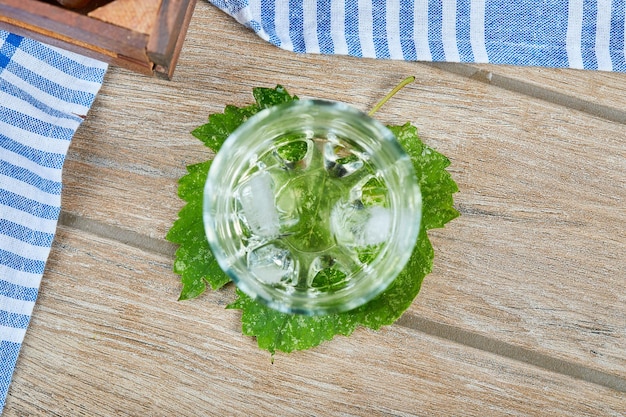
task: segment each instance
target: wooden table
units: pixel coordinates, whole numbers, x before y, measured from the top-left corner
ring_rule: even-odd
[[[179,416],[276,415],[280,416],[473,415],[564,415],[617,416],[626,412],[626,74],[479,65],[445,65],[294,54],[272,46],[202,0],[197,6],[173,82],[158,80],[111,67],[91,112],[73,140],[64,171],[63,212],[33,316],[8,395],[4,416]],[[177,183],[187,165],[211,158],[211,152],[188,133],[227,104],[251,104],[251,87],[283,85],[294,95],[347,101],[366,111],[407,74],[418,78],[376,114],[386,124],[417,124],[424,141],[451,158],[450,171],[460,188],[455,202],[462,215],[447,226],[430,234],[435,250],[435,265],[413,305],[397,324],[378,331],[362,329],[308,351],[276,355],[272,364],[269,353],[258,349],[254,339],[241,335],[239,311],[223,309],[234,297],[233,286],[179,303],[180,278],[172,272],[175,247],[163,240],[183,203],[177,196]]]

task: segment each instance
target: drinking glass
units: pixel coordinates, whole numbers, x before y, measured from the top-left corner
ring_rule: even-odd
[[[346,104],[317,100],[299,100],[263,110],[248,119],[227,139],[212,162],[204,190],[203,217],[207,238],[220,266],[244,293],[279,311],[312,315],[341,312],[358,307],[383,292],[403,269],[411,254],[419,232],[422,206],[420,191],[412,163],[390,130],[374,119]]]

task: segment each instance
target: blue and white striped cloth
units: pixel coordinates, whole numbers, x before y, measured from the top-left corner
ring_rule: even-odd
[[[0,30],[0,414],[3,409],[10,381],[32,312],[54,235],[60,210],[62,169],[67,150],[74,133],[87,113],[102,83],[106,68],[105,64]]]
[[[583,69],[626,72],[625,47],[625,0],[316,0],[210,0],[213,4],[256,32],[260,37],[284,49],[302,53],[336,54],[385,59],[505,64]]]

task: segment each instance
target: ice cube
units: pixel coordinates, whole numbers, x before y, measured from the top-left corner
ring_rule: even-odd
[[[267,284],[277,284],[282,280],[285,275],[284,271],[280,268],[273,264],[266,265],[262,265],[258,266],[250,270],[257,278],[259,280]]]
[[[381,206],[373,206],[365,207],[361,205],[340,203],[333,207],[331,214],[331,230],[336,240],[341,244],[356,247],[362,247],[379,244],[388,239],[391,233],[392,219],[390,210]]]
[[[348,176],[362,169],[364,165],[364,154],[358,152],[350,149],[340,144],[336,139],[327,141],[324,146],[323,153],[326,169],[332,177],[339,178]]]
[[[383,242],[387,240],[391,234],[392,218],[390,210],[380,206],[372,206],[366,209],[368,212],[368,217],[363,228],[360,238],[363,245],[375,245]]]
[[[248,254],[248,268],[261,282],[268,284],[276,284],[284,280],[292,277],[295,267],[291,254],[288,250],[272,244],[270,244],[256,249]]]
[[[269,173],[262,171],[255,174],[242,184],[239,190],[239,199],[245,221],[252,232],[257,235],[263,237],[273,237],[279,234],[279,223],[278,212],[275,205],[274,194],[272,186],[272,179]]]

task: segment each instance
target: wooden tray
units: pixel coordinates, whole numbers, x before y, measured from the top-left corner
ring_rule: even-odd
[[[169,79],[171,78],[180,52],[196,0],[96,0],[91,7],[80,10],[65,9],[50,0],[0,0],[0,28],[18,34],[25,36],[145,74],[150,74]]]

